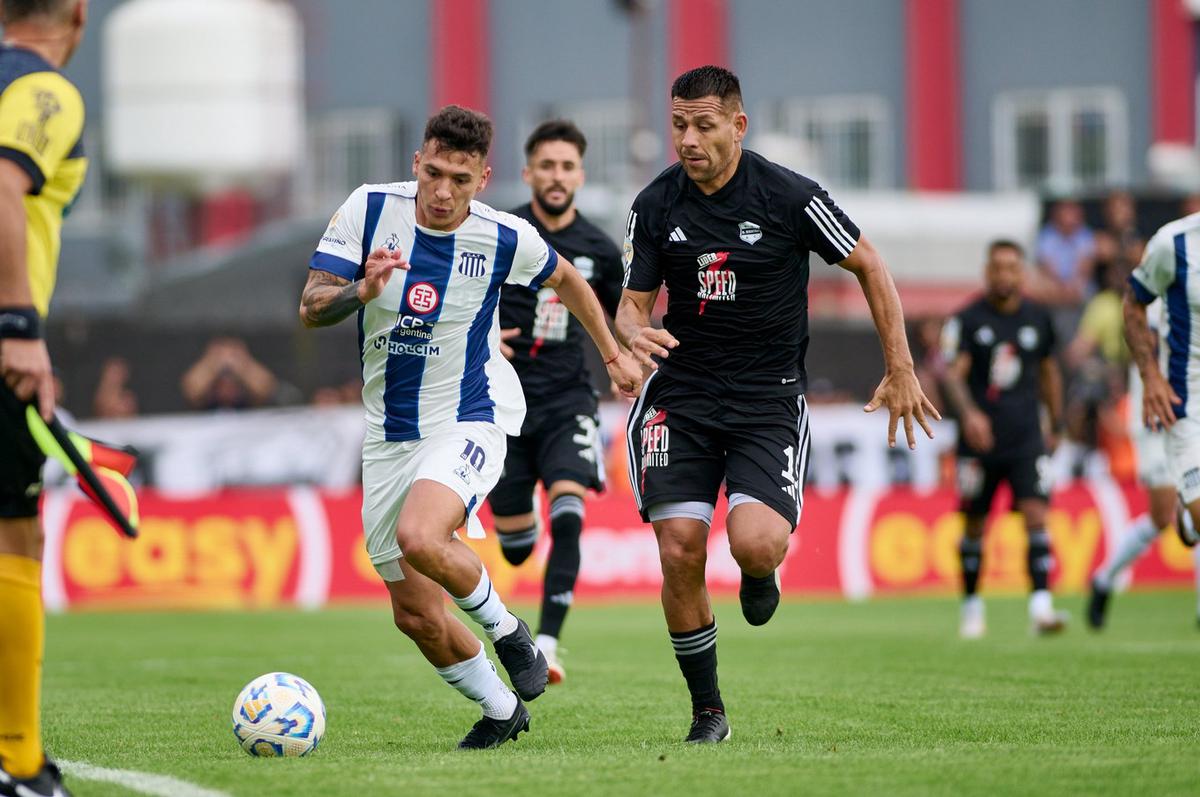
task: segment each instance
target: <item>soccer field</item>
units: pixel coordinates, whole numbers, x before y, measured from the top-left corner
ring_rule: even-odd
[[[687,697],[656,605],[578,607],[567,624],[568,680],[531,704],[532,732],[494,752],[459,754],[452,747],[477,717],[477,709],[441,682],[381,608],[259,613],[74,614],[49,618],[44,707],[47,746],[73,773],[68,783],[81,797],[146,793],[79,775],[98,773],[80,765],[167,775],[194,785],[183,795],[259,795],[690,794],[1186,794],[1200,789],[1200,699],[1196,688],[1200,647],[1191,592],[1121,595],[1106,632],[1096,636],[1081,628],[1082,599],[1067,599],[1075,624],[1063,638],[1039,639],[1028,635],[1023,599],[989,600],[989,637],[969,644],[956,639],[957,605],[950,599],[887,600],[870,603],[786,602],[768,627],[750,629],[734,604],[719,604],[721,683],[733,730],[729,743],[696,749],[680,743],[689,723]],[[328,732],[317,752],[304,759],[253,759],[240,750],[230,730],[230,706],[245,681],[270,670],[293,671],[315,684],[328,706]]]

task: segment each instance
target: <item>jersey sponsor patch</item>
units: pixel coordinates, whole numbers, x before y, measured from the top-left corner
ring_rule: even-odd
[[[699,308],[699,315],[703,315],[709,301],[734,301],[736,297],[736,276],[732,269],[726,267],[729,251],[701,254],[697,259],[699,270],[697,274],[700,286],[697,295],[701,300]]]
[[[419,313],[426,314],[435,310],[441,301],[437,289],[429,282],[419,282],[409,287],[407,294],[407,304]]]

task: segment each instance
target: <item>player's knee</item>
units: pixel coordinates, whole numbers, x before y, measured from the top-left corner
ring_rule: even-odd
[[[753,538],[737,538],[731,541],[730,546],[732,556],[744,572],[760,577],[771,573],[783,562],[788,550],[788,538],[778,539],[771,535],[761,535]]]
[[[441,546],[427,535],[423,534],[417,529],[402,522],[398,525],[396,535],[397,541],[403,554],[413,565],[419,569],[436,558]]]
[[[703,572],[706,562],[707,555],[706,540],[700,539],[692,539],[679,535],[664,533],[659,537],[660,559],[665,574]]]

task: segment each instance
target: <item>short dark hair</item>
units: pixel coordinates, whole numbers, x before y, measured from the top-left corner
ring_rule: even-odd
[[[5,22],[9,23],[21,21],[28,18],[39,17],[55,17],[64,14],[71,4],[72,0],[2,0],[0,4]]]
[[[742,104],[742,95],[738,78],[734,73],[722,67],[711,65],[706,65],[687,71],[676,78],[671,88],[671,99],[694,100],[709,96],[717,96],[724,105],[736,104],[739,108]]]
[[[546,121],[540,124],[527,138],[524,149],[526,157],[530,158],[540,144],[553,141],[562,141],[575,145],[581,157],[585,154],[587,145],[586,137],[572,121],[560,118]]]
[[[1009,249],[1015,252],[1020,258],[1025,259],[1025,251],[1023,246],[1014,240],[1001,238],[1003,239],[996,239],[990,242],[987,247],[987,255],[989,259],[999,249]]]
[[[440,147],[452,151],[478,154],[485,159],[488,155],[493,134],[493,122],[484,114],[456,105],[447,105],[429,119],[425,128],[422,145],[434,139]]]

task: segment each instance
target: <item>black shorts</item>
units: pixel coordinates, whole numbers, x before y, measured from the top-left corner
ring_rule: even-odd
[[[989,514],[996,490],[1001,482],[1006,482],[1010,485],[1014,501],[1035,498],[1048,500],[1050,492],[1050,459],[1042,453],[1009,459],[999,459],[959,456],[957,464],[957,478],[960,497],[960,511],[973,518]]]
[[[45,456],[30,435],[25,415],[25,405],[17,399],[5,383],[0,380],[0,518],[29,518],[38,516],[38,504],[42,486],[42,468],[45,461]]]
[[[533,496],[535,485],[540,480],[546,488],[558,481],[572,481],[594,490],[603,491],[605,477],[604,454],[600,436],[595,401],[592,397],[589,412],[565,410],[550,413],[531,406],[521,436],[509,436],[503,472],[496,486],[489,495],[488,501],[494,515],[505,516],[521,515],[533,511]]]
[[[628,419],[627,430],[630,481],[643,520],[649,522],[648,510],[656,504],[692,501],[715,504],[722,480],[726,486],[726,496],[742,493],[771,507],[795,527],[801,512],[810,444],[807,408],[803,396],[764,397],[750,400],[740,397],[722,396],[655,372],[648,380]]]

